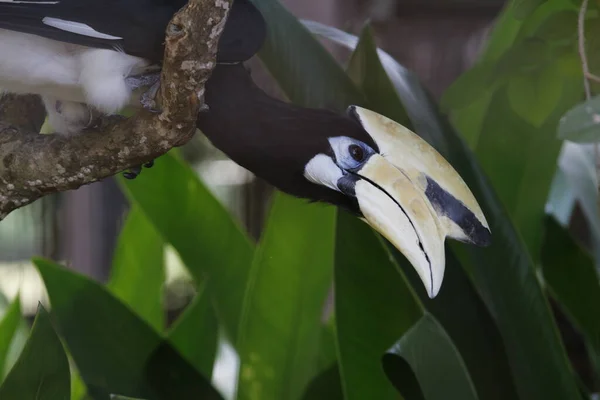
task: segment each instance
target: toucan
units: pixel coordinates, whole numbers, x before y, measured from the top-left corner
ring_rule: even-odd
[[[218,63],[206,85],[205,96],[207,108],[199,113],[196,125],[214,145],[236,162],[285,193],[308,200],[333,204],[354,214],[365,221],[401,251],[416,270],[430,298],[437,296],[443,280],[445,261],[444,242],[447,237],[481,246],[490,244],[491,233],[484,215],[474,196],[457,172],[432,146],[405,127],[382,115],[358,106],[349,106],[345,113],[301,107],[272,98],[255,85],[243,62],[259,50],[265,38],[266,25],[257,9],[247,0],[235,0],[219,46]],[[171,16],[186,0],[112,0],[0,1],[0,43],[0,53],[6,47],[5,38],[22,40],[23,51],[41,51],[39,47],[28,45],[37,41],[60,51],[59,59],[75,46],[75,53],[102,52],[89,57],[96,62],[83,66],[95,68],[101,79],[130,90],[140,82],[131,84],[128,76],[147,72],[147,68],[160,62],[164,29]],[[54,85],[37,87],[36,75],[25,90],[8,73],[4,57],[0,62],[0,86],[38,94],[54,99],[47,106],[64,119],[65,103],[76,108],[83,102],[106,112],[114,111],[114,107],[103,107],[90,92],[96,85],[94,75],[85,81],[92,89],[83,86],[65,87],[62,82],[52,81]],[[20,76],[35,75],[35,70],[25,68]],[[119,67],[116,73],[104,59],[109,59]],[[57,72],[63,59],[51,66]],[[89,74],[80,67],[79,74]],[[45,79],[51,76],[42,70]]]

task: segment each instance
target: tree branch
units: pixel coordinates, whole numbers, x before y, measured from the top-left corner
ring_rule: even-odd
[[[13,210],[26,205],[47,194],[74,189],[116,174],[128,168],[145,163],[166,153],[171,148],[185,144],[195,134],[197,113],[204,104],[204,86],[215,65],[218,41],[225,23],[232,0],[190,0],[188,4],[173,17],[166,33],[166,46],[161,78],[161,88],[158,100],[162,110],[160,114],[154,114],[142,109],[130,119],[115,116],[103,118],[99,126],[80,135],[70,137],[38,134],[44,112],[41,104],[30,96],[10,96],[0,100],[0,221]]]

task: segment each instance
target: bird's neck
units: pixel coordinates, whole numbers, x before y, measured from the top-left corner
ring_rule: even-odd
[[[205,99],[209,109],[201,113],[198,119],[198,127],[209,139],[213,144],[237,163],[283,190],[290,192],[299,185],[299,180],[304,180],[303,173],[306,162],[327,147],[327,132],[333,130],[347,119],[330,111],[303,108],[271,98],[255,85],[250,74],[242,64],[232,65],[219,64],[206,85]]]

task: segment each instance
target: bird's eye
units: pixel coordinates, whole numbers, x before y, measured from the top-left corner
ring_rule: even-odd
[[[356,144],[352,144],[348,147],[348,151],[351,156],[354,160],[358,162],[362,162],[364,158],[364,152],[362,148],[358,145]]]
[[[363,142],[356,139],[344,136],[340,136],[336,137],[332,137],[328,139],[335,156],[334,159],[336,164],[342,169],[348,171],[353,171],[362,167],[362,166],[375,152],[372,148]]]

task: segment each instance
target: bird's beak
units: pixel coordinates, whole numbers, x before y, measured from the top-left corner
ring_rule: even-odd
[[[403,253],[416,270],[424,284],[430,299],[439,293],[444,274],[445,262],[444,239],[448,237],[482,246],[489,245],[491,238],[491,232],[481,209],[470,190],[456,171],[435,149],[417,135],[401,125],[379,114],[353,105],[349,110],[350,115],[357,119],[379,147],[379,153],[371,156],[354,174],[357,179],[354,189],[360,210],[369,225],[385,237]]]

